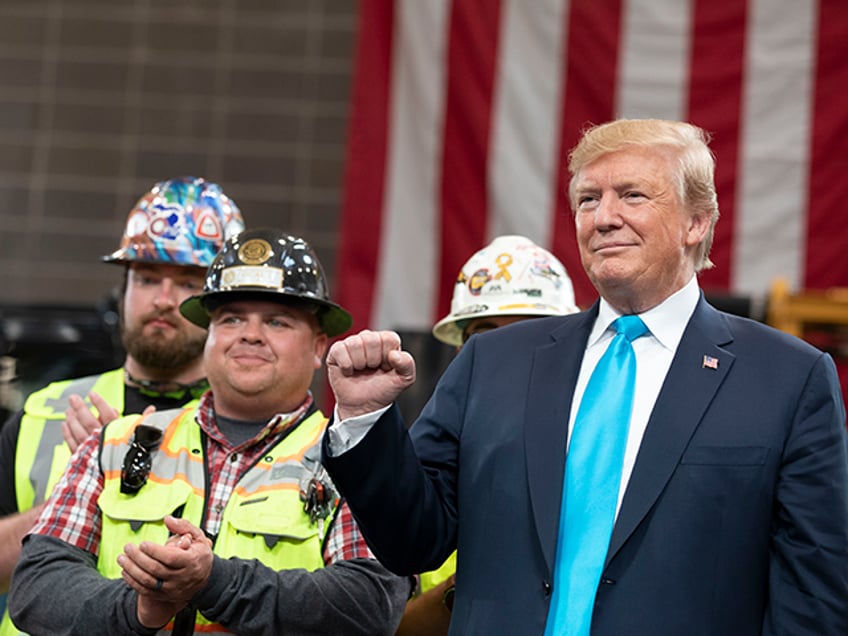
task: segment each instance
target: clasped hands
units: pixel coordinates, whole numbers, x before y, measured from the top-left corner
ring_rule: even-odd
[[[140,623],[146,627],[157,628],[165,625],[204,587],[211,572],[213,560],[212,543],[199,528],[186,520],[168,516],[163,520],[171,535],[164,545],[144,541],[137,545],[128,543],[117,560],[122,570],[122,579],[138,593],[137,616]]]

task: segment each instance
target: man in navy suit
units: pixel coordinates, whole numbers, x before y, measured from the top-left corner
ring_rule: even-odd
[[[435,568],[454,548],[459,547],[451,634],[565,634],[570,626],[547,624],[551,605],[569,603],[568,593],[557,584],[557,547],[568,443],[588,379],[614,335],[609,326],[621,315],[637,314],[650,332],[632,343],[638,367],[613,529],[590,611],[592,636],[721,635],[848,635],[848,456],[844,408],[832,359],[808,344],[753,321],[719,312],[704,300],[695,274],[712,265],[708,255],[718,214],[714,182],[714,164],[704,131],[685,123],[654,120],[617,120],[588,130],[570,156],[570,194],[582,263],[601,297],[588,311],[568,316],[529,320],[471,338],[446,372],[409,433],[392,401],[415,377],[414,363],[394,333],[365,331],[334,344],[326,362],[338,406],[323,446],[326,466],[351,507],[379,560],[401,575]]]

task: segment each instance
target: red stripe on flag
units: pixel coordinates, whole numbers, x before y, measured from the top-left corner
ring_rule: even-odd
[[[344,191],[335,299],[354,316],[354,331],[369,326],[374,304],[375,281],[378,271],[387,158],[390,103],[394,12],[394,0],[360,0],[358,35],[344,178]]]
[[[843,0],[821,0],[818,23],[817,65],[814,88],[809,173],[806,263],[804,283],[805,288],[822,289],[834,286],[848,286],[848,268],[844,252],[848,241],[848,226],[845,222],[848,176],[848,122],[845,93],[848,82],[848,68],[845,44],[848,39],[848,11]]]
[[[714,241],[710,256],[716,267],[702,272],[698,281],[705,290],[726,290],[730,288],[732,272],[733,238],[742,107],[747,9],[747,2],[716,2],[712,0],[696,0],[693,9],[693,28],[689,99],[687,120],[711,133],[713,137],[710,146],[716,157],[716,183],[721,219],[716,227]]]
[[[572,214],[568,198],[568,154],[587,125],[602,123],[613,119],[620,40],[621,6],[619,1],[601,2],[594,0],[573,0],[568,18],[567,62],[565,66],[559,165],[558,169],[552,250],[562,261],[572,280],[578,305],[585,307],[597,298],[597,293],[584,273],[578,251]]]
[[[488,207],[487,173],[493,89],[501,10],[501,0],[492,0],[482,3],[478,0],[454,0],[450,20],[448,54],[448,69],[440,198],[441,204],[441,253],[438,286],[437,316],[430,317],[435,320],[449,312],[452,293],[457,274],[466,260],[485,244]]]

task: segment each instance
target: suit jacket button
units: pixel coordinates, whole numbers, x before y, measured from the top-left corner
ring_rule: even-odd
[[[551,594],[551,584],[547,581],[543,581],[543,588],[544,596],[548,598]]]
[[[616,581],[613,579],[609,577],[602,577],[601,579],[601,583],[605,585],[615,585]]]

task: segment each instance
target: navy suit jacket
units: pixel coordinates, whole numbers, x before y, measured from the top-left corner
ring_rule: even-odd
[[[845,412],[832,359],[808,344],[750,320],[719,312],[701,299],[687,327],[649,420],[615,526],[593,613],[592,635],[607,636],[808,634],[817,636],[848,634],[848,454],[846,450]],[[395,406],[382,416],[361,442],[336,458],[325,452],[325,464],[352,509],[378,559],[401,575],[433,569],[458,546],[456,593],[451,634],[543,634],[551,593],[564,470],[566,437],[573,392],[589,333],[597,315],[597,304],[589,311],[569,316],[526,321],[472,338],[445,372],[427,405],[408,433]],[[716,368],[703,364],[705,354],[719,361]]]

